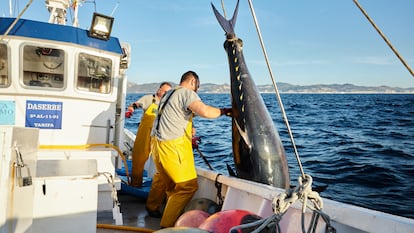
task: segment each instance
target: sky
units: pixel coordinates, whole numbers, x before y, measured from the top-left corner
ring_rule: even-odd
[[[352,0],[251,0],[275,81],[299,85],[328,84],[349,84],[368,86],[414,87],[414,78],[367,20]],[[128,80],[140,84],[167,81],[178,83],[182,73],[192,69],[200,75],[201,83],[230,84],[228,61],[223,46],[225,36],[212,11],[211,2],[223,15],[222,0],[89,0],[81,4],[79,16],[80,28],[89,29],[93,11],[115,17],[112,35],[130,44],[132,48],[130,68],[127,72]],[[414,68],[414,0],[358,0],[361,5],[413,70]],[[243,51],[248,69],[257,85],[272,84],[272,79],[265,61],[248,0],[240,0],[239,11],[235,28],[236,35],[243,40]],[[32,19],[48,21],[48,13],[44,5],[45,0],[35,0],[22,17]],[[29,0],[12,0],[13,5],[11,15],[9,8],[9,0],[0,0],[0,15],[5,16],[17,16]],[[232,16],[237,0],[223,0],[227,19]],[[67,15],[69,25],[74,17],[71,10]]]

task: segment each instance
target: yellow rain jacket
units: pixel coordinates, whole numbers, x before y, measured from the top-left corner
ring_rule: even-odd
[[[155,95],[153,101],[153,102],[146,110],[143,114],[140,124],[138,128],[134,145],[132,153],[132,164],[131,181],[131,185],[135,187],[139,187],[142,185],[144,166],[149,156],[151,148],[151,139],[150,135],[155,117],[156,117],[157,113],[158,106],[156,102]]]

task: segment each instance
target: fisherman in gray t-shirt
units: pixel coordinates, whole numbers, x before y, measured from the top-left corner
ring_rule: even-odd
[[[167,92],[160,102],[158,113],[154,123],[151,135],[155,138],[152,149],[152,155],[158,172],[154,175],[153,182],[153,186],[162,183],[165,185],[168,198],[161,221],[161,227],[172,227],[198,188],[196,172],[192,147],[192,118],[194,114],[201,117],[208,118],[217,118],[222,115],[229,115],[231,112],[231,108],[218,108],[207,105],[203,103],[197,93],[200,83],[198,75],[192,71],[188,71],[182,75],[179,86]],[[157,203],[157,199],[161,194],[151,188],[146,206],[148,211],[155,211],[153,203]]]

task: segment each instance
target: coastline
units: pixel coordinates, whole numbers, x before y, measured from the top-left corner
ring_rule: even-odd
[[[326,84],[302,86],[285,83],[278,83],[278,89],[281,94],[414,94],[414,87],[405,88],[397,87],[380,86],[376,87],[358,86],[351,84],[332,84],[328,85]],[[214,94],[230,94],[230,84],[218,84],[206,83],[200,86],[199,93]],[[153,83],[139,84],[128,82],[127,93],[129,94],[152,93],[160,83]],[[263,94],[269,93],[274,95],[275,91],[273,85],[267,84],[265,85],[257,85],[259,92]],[[172,83],[174,86],[178,84]]]

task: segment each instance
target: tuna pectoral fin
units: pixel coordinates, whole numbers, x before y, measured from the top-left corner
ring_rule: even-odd
[[[238,120],[234,120],[235,125],[239,133],[239,134],[244,141],[244,144],[249,148],[249,152],[251,151],[252,147],[251,143],[247,134],[244,130],[242,130],[237,121]]]

